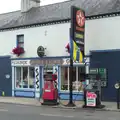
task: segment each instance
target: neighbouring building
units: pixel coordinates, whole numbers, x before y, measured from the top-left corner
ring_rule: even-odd
[[[59,94],[62,99],[69,99],[69,55],[66,51],[65,47],[69,41],[70,15],[70,9],[72,5],[79,7],[85,10],[86,15],[85,32],[85,55],[90,56],[90,67],[104,67],[108,69],[108,83],[107,87],[102,89],[103,100],[115,100],[116,95],[114,87],[114,83],[120,78],[119,69],[120,69],[119,64],[119,51],[119,29],[120,25],[119,20],[120,19],[119,15],[120,11],[119,0],[100,1],[96,0],[93,1],[89,0],[82,0],[84,1],[76,0],[72,0],[64,2],[49,5],[41,6],[39,0],[21,0],[21,11],[17,11],[3,14],[0,15],[0,39],[1,43],[0,52],[0,64],[1,68],[0,77],[1,78],[0,85],[1,91],[4,91],[6,96],[10,96],[31,97],[38,98],[41,96],[44,80],[43,76],[47,69],[49,73],[54,73],[55,71],[58,75],[58,84]],[[83,100],[83,84],[85,71],[85,67],[84,63],[74,63],[74,75],[73,88],[74,90],[73,94],[73,98],[77,100]],[[41,58],[37,56],[37,48],[42,45],[45,49],[45,57]],[[23,48],[20,51],[19,47]],[[12,51],[18,55],[12,53]],[[20,55],[18,54],[23,53]]]

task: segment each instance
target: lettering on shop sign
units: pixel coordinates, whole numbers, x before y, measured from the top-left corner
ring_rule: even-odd
[[[67,59],[63,59],[63,65],[69,65],[70,63],[70,59],[69,58]],[[80,63],[76,61],[73,61],[74,64],[83,64],[85,63]]]
[[[39,60],[31,60],[30,63],[32,65],[62,65],[63,64],[63,60],[61,59],[43,59]]]
[[[30,64],[30,60],[12,60],[11,63],[12,66],[29,66]]]

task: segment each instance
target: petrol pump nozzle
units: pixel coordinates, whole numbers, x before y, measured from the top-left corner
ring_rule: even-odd
[[[57,75],[56,74],[52,74],[52,80],[55,81],[57,80]]]

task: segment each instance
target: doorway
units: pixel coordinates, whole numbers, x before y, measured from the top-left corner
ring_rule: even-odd
[[[4,57],[0,57],[0,96],[2,96],[3,91],[5,94],[5,96],[12,96],[12,72],[11,61],[10,57],[6,56],[2,56]]]

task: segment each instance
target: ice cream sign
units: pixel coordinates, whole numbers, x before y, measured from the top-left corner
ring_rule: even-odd
[[[96,101],[97,95],[93,92],[87,92],[86,95],[86,100],[87,106],[91,107],[95,107],[96,105]]]

